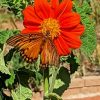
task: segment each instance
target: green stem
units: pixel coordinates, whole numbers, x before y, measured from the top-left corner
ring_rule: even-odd
[[[58,69],[54,67],[54,71],[52,75],[52,81],[50,85],[49,92],[50,93],[52,93],[54,88],[56,77],[57,77]]]
[[[44,70],[43,75],[44,73],[44,100],[49,100],[48,93],[49,95],[49,67],[47,66]]]
[[[57,100],[62,100],[62,98],[58,95],[55,93],[49,93],[49,97],[55,97],[56,99]]]

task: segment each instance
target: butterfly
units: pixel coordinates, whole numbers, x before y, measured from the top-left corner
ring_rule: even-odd
[[[7,40],[7,44],[14,47],[14,48],[18,49],[18,50],[24,59],[25,60],[29,63],[31,63],[35,61],[36,61],[36,60],[40,54],[41,62],[41,64],[44,65],[53,65],[57,66],[59,63],[59,56],[57,52],[56,48],[51,38],[50,39],[49,34],[48,32],[45,36],[41,33],[37,32],[38,33],[24,34],[19,34],[11,37]]]

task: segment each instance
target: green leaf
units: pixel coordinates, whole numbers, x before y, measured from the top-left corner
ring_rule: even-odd
[[[95,50],[96,46],[96,42],[97,42],[96,38],[95,27],[95,22],[93,18],[91,16],[91,8],[88,2],[86,1],[88,0],[84,0],[81,6],[80,6],[77,1],[75,4],[75,8],[77,12],[81,15],[81,20],[83,24],[85,27],[85,31],[81,38],[82,40],[82,44],[81,51],[88,57],[90,57],[94,50]]]
[[[5,48],[5,56],[4,56],[4,59],[6,64],[10,61],[10,63],[9,62],[10,66],[12,65],[10,63],[11,63],[11,59],[12,59],[14,53],[14,48],[12,49],[9,48],[9,45],[7,45],[8,47]],[[9,48],[9,49],[8,48]],[[12,61],[13,62],[13,61]]]
[[[77,71],[79,64],[77,60],[77,56],[76,58],[72,52],[70,56],[69,55],[67,61],[70,65],[70,74],[76,73],[74,72]]]
[[[76,71],[77,71],[79,64],[79,60],[73,53],[73,51],[70,55],[61,57],[60,60],[62,63],[66,63],[69,64],[70,68],[70,74],[72,74]]]
[[[61,56],[60,58],[60,62],[63,63],[67,61],[68,57],[69,56]]]
[[[10,72],[11,74],[10,78],[5,81],[5,83],[7,87],[12,85],[14,83],[15,75],[13,70]]]
[[[20,71],[17,71],[16,75],[17,73],[17,77],[20,82],[20,84],[26,87],[28,87],[29,84],[28,81],[30,77],[35,78],[32,76],[35,76],[33,72],[23,68],[24,69],[20,69]]]
[[[18,95],[16,94],[17,93],[12,90],[11,93],[11,97],[12,95],[13,100],[19,100],[18,97]]]
[[[91,55],[94,51],[95,50],[97,41],[95,32],[94,31],[95,29],[93,25],[92,26],[92,22],[91,24],[87,26],[85,32],[81,38],[82,40],[82,44],[83,42],[81,49],[82,53],[83,51],[85,55],[90,56],[91,56]]]
[[[33,4],[34,0],[4,0],[4,1],[2,0],[2,2],[1,2],[2,4],[0,4],[0,5],[2,5],[3,7],[9,8],[8,10],[9,10],[9,12],[13,12],[13,14],[15,15],[14,17],[22,19],[22,11],[27,5],[30,5]],[[5,2],[4,2],[5,1]]]
[[[11,59],[12,67],[13,65],[14,70],[18,71],[19,69],[25,67],[25,63],[23,61],[22,57],[21,57],[19,52],[14,52],[14,53]]]
[[[18,100],[24,100],[28,99],[31,100],[32,95],[32,91],[28,88],[21,85],[18,85],[20,86],[16,89],[16,93],[18,97]]]
[[[8,67],[6,67],[4,60],[3,51],[0,51],[0,71],[3,73],[11,75],[10,74]]]
[[[59,79],[55,81],[55,83],[54,88],[57,89],[64,85],[64,83],[65,82],[61,81],[61,79]]]
[[[87,14],[91,14],[92,12],[92,10],[89,4],[90,3],[86,1],[88,0],[82,0],[78,1],[80,0],[75,0],[75,7],[77,12],[81,14],[83,13]]]
[[[68,68],[62,67],[61,67],[57,76],[57,78],[56,82],[58,82],[60,82],[58,84],[56,83],[55,86],[56,87],[53,92],[56,93],[61,96],[64,92],[69,86],[70,82],[70,75],[67,69]],[[57,85],[59,86],[56,86]],[[57,89],[57,87],[58,87],[58,88]]]
[[[2,44],[6,43],[7,39],[11,36],[15,34],[18,34],[20,32],[17,30],[0,30],[0,43]]]

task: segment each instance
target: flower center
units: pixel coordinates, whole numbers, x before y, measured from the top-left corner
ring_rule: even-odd
[[[60,27],[59,22],[55,19],[49,18],[47,19],[46,19],[42,22],[40,28],[41,26],[41,32],[46,36],[48,36],[52,38],[53,39],[59,35],[60,33]],[[48,33],[49,33],[49,34],[48,35]]]

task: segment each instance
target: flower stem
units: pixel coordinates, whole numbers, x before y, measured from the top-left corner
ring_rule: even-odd
[[[57,75],[57,74],[59,70],[59,69],[54,68],[54,71],[52,75],[52,81],[50,85],[49,92],[50,93],[52,93],[54,88],[55,82]]]
[[[49,100],[48,93],[49,95],[49,67],[46,67],[44,70],[43,75],[44,73],[44,99],[42,100]]]

